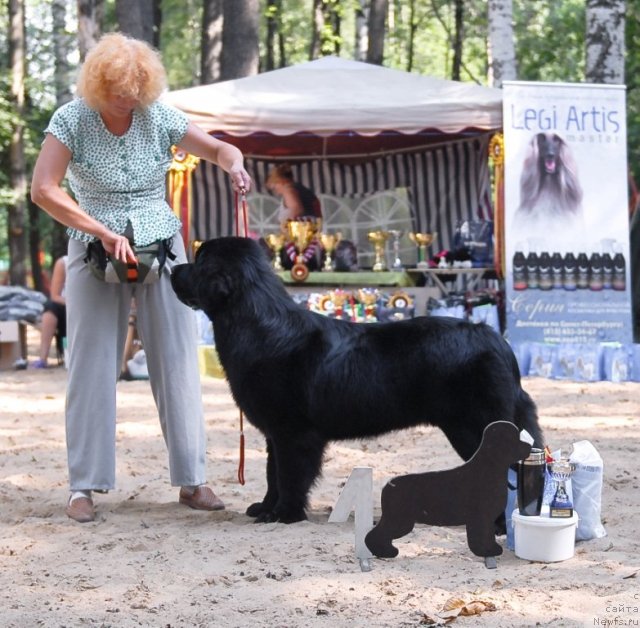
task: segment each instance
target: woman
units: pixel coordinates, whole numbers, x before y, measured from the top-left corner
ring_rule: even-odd
[[[167,269],[154,284],[107,283],[94,276],[87,265],[87,244],[99,241],[112,260],[136,264],[132,243],[141,247],[160,240],[171,242],[172,251],[165,266],[186,262],[185,246],[180,236],[180,222],[165,201],[165,178],[171,162],[173,145],[218,165],[230,175],[234,190],[247,190],[251,183],[240,150],[213,138],[187,120],[185,114],[157,100],[166,86],[166,75],[158,53],[147,44],[119,34],[108,34],[89,52],[78,79],[78,98],[58,109],[52,117],[33,174],[32,199],[52,217],[69,227],[68,261],[66,291],[69,364],[66,410],[66,428],[70,491],[66,514],[80,523],[95,520],[92,491],[105,492],[115,487],[116,382],[119,376],[131,302],[135,296],[138,328],[145,349],[151,385],[169,455],[171,485],[180,486],[179,501],[195,509],[220,510],[225,505],[205,483],[206,444],[198,367],[196,329],[192,311],[179,302],[172,289]],[[61,186],[66,173],[75,199]]]
[[[293,220],[318,220],[322,218],[320,201],[313,191],[301,184],[294,181],[292,170],[289,164],[281,164],[271,169],[266,181],[267,189],[282,199],[278,211],[278,217],[283,233],[288,236],[287,222]],[[319,242],[314,238],[303,253],[306,265],[313,271],[320,266],[321,250]],[[282,253],[282,262],[284,267],[288,269],[297,261],[297,252],[293,242],[287,242]]]
[[[66,337],[66,308],[65,293],[66,268],[68,256],[65,255],[57,259],[53,268],[50,290],[50,298],[45,304],[41,324],[41,340],[39,354],[39,359],[32,364],[32,368],[41,369],[47,368],[51,342],[54,337],[58,340]],[[64,349],[59,343],[57,347],[59,353]]]

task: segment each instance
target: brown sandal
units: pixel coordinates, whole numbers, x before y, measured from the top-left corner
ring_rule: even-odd
[[[180,489],[179,499],[179,503],[186,505],[193,509],[210,511],[223,510],[225,507],[221,499],[215,495],[211,488],[205,485],[195,487],[194,493],[189,493],[184,487]]]

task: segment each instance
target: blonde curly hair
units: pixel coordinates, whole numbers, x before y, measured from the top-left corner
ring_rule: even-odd
[[[131,38],[120,33],[109,33],[102,37],[94,48],[90,50],[81,69],[77,83],[77,94],[82,96],[89,107],[100,110],[112,95],[136,99],[141,107],[147,107],[159,97],[167,84],[166,74],[159,52],[145,42]]]

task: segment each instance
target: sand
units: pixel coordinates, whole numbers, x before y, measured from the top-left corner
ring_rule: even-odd
[[[607,537],[577,543],[574,558],[553,564],[524,561],[506,549],[493,570],[468,550],[463,527],[419,527],[395,543],[401,552],[395,559],[371,559],[371,571],[362,571],[354,550],[354,522],[328,523],[328,516],[354,466],[371,466],[374,473],[374,511],[379,516],[380,492],[385,482],[395,475],[448,468],[461,463],[438,429],[417,428],[374,440],[334,444],[328,450],[322,479],[312,493],[309,521],[293,524],[256,524],[244,514],[246,507],[265,493],[265,449],[262,435],[246,425],[246,485],[238,484],[238,414],[224,380],[203,377],[210,482],[228,506],[222,513],[197,512],[177,503],[177,490],[169,485],[166,453],[147,380],[118,383],[118,489],[96,497],[97,521],[80,526],[64,514],[67,489],[63,410],[67,371],[58,366],[47,370],[5,371],[0,374],[0,626],[223,626],[227,627],[390,626],[442,625],[458,611],[444,611],[450,599],[478,614],[456,616],[453,626],[591,626],[640,624],[638,477],[640,450],[640,389],[637,384],[579,383],[526,378],[524,384],[539,406],[540,420],[552,449],[586,439],[595,445],[605,462],[601,514]]]

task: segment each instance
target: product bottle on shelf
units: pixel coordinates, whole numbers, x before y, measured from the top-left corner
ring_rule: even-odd
[[[553,287],[551,264],[551,258],[548,252],[542,252],[539,257],[539,288],[542,290],[551,290]]]
[[[585,289],[589,288],[589,261],[586,253],[579,253],[577,260],[577,264],[576,283],[578,289]]]
[[[513,286],[514,290],[527,290],[526,260],[523,251],[518,250],[514,254],[512,264]]]
[[[613,258],[613,267],[612,288],[617,291],[624,291],[626,288],[626,262],[622,252],[618,251]]]
[[[603,289],[612,289],[613,285],[613,258],[609,252],[605,252],[602,256],[603,282]]]
[[[563,262],[561,254],[558,252],[554,252],[551,257],[551,265],[552,287],[555,289],[563,289]]]
[[[577,289],[576,278],[576,260],[574,255],[571,251],[565,254],[564,259],[563,286],[566,291],[573,291]]]
[[[602,257],[598,252],[594,252],[590,257],[589,262],[590,271],[589,280],[589,288],[593,291],[602,291],[604,286],[603,275],[604,274]]]
[[[526,264],[527,286],[530,289],[539,289],[539,266],[538,255],[534,252],[530,252],[526,259]]]

